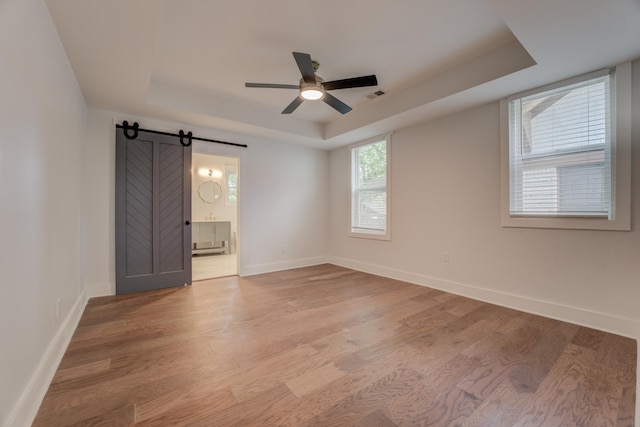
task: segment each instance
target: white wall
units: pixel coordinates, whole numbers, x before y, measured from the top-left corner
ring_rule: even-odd
[[[171,132],[183,127],[199,136],[249,143],[249,149],[195,142],[193,151],[238,158],[240,171],[239,230],[239,273],[250,274],[319,263],[328,259],[340,264],[435,287],[632,336],[638,333],[640,290],[640,233],[634,228],[640,218],[639,194],[640,64],[634,66],[634,143],[633,232],[522,229],[500,228],[499,157],[499,111],[496,103],[395,132],[393,144],[392,242],[348,239],[348,151],[343,148],[330,153],[262,139],[225,135],[212,130],[138,118],[142,126]],[[47,9],[42,0],[0,0],[0,270],[2,274],[2,297],[0,301],[0,426],[29,425],[86,303],[86,295],[114,294],[115,287],[114,211],[115,163],[114,120],[137,120],[130,116],[87,109]],[[450,263],[441,262],[441,251],[450,251]]]
[[[226,198],[227,194],[225,168],[229,168],[237,170],[237,158],[218,156],[196,153],[192,153],[192,221],[199,221],[214,219],[220,221],[232,221],[232,232],[237,231],[236,227],[237,219],[237,203],[228,203]],[[201,184],[211,181],[219,184],[222,191],[221,198],[213,203],[204,202],[199,195],[199,189]],[[202,169],[217,171],[223,174],[219,177],[213,176],[201,176],[198,171]]]
[[[240,243],[241,259],[244,269],[240,269],[241,274],[251,274],[325,262],[328,251],[328,238],[329,226],[328,215],[329,181],[327,176],[329,152],[281,143],[251,144],[246,161],[240,162]]]
[[[90,109],[87,151],[87,162],[90,166],[85,178],[87,189],[87,238],[92,247],[87,253],[87,285],[90,296],[114,294],[115,290],[115,220],[114,216],[115,172],[115,123],[138,121],[143,128],[174,132],[179,130],[192,131],[195,136],[248,144],[248,149],[204,142],[194,141],[193,152],[238,158],[239,170],[238,233],[239,274],[246,275],[326,262],[328,250],[328,152],[262,139],[241,137],[237,135],[221,135],[214,130]]]
[[[630,232],[504,228],[500,224],[500,140],[499,107],[498,102],[398,131],[392,136],[392,242],[347,238],[349,189],[348,168],[348,150],[344,148],[333,151],[330,156],[331,195],[330,252],[335,263],[443,289],[481,299],[635,337],[639,335],[640,309],[640,233],[635,226],[640,220],[639,192],[640,186],[638,140],[640,121],[640,63],[634,63],[634,165],[633,216],[634,230]],[[450,262],[442,262],[442,251],[450,252]]]
[[[0,299],[0,425],[7,426],[29,425],[70,338],[86,300],[83,283],[82,252],[84,247],[83,236],[82,184],[83,146],[86,136],[86,107],[77,83],[46,6],[42,0],[5,0],[0,3],[0,234],[0,271],[2,275],[2,295]],[[55,308],[60,299],[58,316]]]

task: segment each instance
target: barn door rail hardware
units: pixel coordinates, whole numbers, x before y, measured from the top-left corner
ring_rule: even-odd
[[[134,122],[132,126],[125,120],[122,125],[116,124],[116,128],[123,129],[125,137],[128,139],[133,140],[137,138],[140,131],[161,135],[177,137],[180,138],[180,142],[183,146],[187,147],[191,145],[193,140],[215,143],[240,147],[247,148],[246,144],[235,143],[193,136],[193,133],[190,131],[186,133],[181,129],[178,134],[166,132],[151,130],[140,128],[138,122]]]

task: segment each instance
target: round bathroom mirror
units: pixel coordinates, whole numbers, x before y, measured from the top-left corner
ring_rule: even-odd
[[[210,204],[215,203],[222,198],[222,189],[220,185],[216,182],[212,181],[205,181],[199,185],[198,193],[201,200],[206,203]]]

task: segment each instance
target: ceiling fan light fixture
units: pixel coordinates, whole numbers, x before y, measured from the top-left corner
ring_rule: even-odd
[[[319,100],[323,98],[325,94],[324,88],[319,85],[307,85],[309,86],[304,86],[300,88],[300,96],[306,100]]]
[[[313,61],[308,53],[292,52],[299,70],[302,76],[299,85],[285,84],[259,83],[245,83],[245,87],[262,88],[293,89],[299,89],[299,94],[280,114],[292,114],[305,100],[316,101],[321,100],[331,107],[342,114],[348,113],[352,108],[326,91],[332,90],[365,87],[378,85],[376,75],[370,75],[330,81],[325,82],[324,79],[316,74],[320,63]]]

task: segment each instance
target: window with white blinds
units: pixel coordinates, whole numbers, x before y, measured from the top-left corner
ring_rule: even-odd
[[[350,236],[389,240],[389,171],[390,137],[386,136],[370,141],[350,146],[351,171]]]
[[[509,164],[510,216],[553,217],[611,217],[613,204],[612,179],[612,75],[607,69],[566,85],[545,88],[509,98]]]

